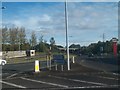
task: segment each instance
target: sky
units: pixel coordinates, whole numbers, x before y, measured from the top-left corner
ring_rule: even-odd
[[[37,1],[42,2],[63,2],[66,0],[1,0],[1,1],[6,2],[27,2],[25,1],[30,2],[39,2]],[[77,2],[119,2],[119,0],[67,0],[66,1],[70,2],[74,2],[72,1]]]
[[[105,35],[105,40],[109,40],[114,37],[118,38],[118,3],[116,2],[69,2],[67,3],[68,21],[68,30],[69,44],[73,44],[72,43],[76,44],[80,44],[81,46],[86,45],[90,45],[88,44],[93,43],[104,40],[103,39],[102,36]],[[65,28],[65,18],[64,11],[65,7],[64,6],[64,2],[4,2],[1,4],[7,8],[3,10],[2,11],[2,23],[10,27],[12,26],[25,27],[27,36],[29,38],[32,31],[34,31],[35,32],[38,39],[39,39],[41,35],[43,35],[45,40],[49,43],[50,38],[53,36],[57,44],[65,46],[66,42],[65,35],[66,35]]]

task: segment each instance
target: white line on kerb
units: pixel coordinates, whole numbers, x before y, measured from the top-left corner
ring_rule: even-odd
[[[34,82],[45,84],[56,86],[63,87],[64,88],[68,88],[68,86],[64,85],[57,84],[48,82],[46,82],[35,80],[22,77],[19,77],[22,79]]]
[[[26,88],[26,87],[19,85],[7,82],[3,81],[0,81],[2,83],[12,86],[19,88]]]
[[[97,85],[101,85],[106,86],[108,84],[99,83],[86,81],[74,79],[72,79],[61,77],[48,75],[50,77],[62,79],[67,80],[78,82],[87,83]]]

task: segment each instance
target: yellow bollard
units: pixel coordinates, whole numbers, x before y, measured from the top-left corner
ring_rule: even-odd
[[[35,72],[40,72],[39,67],[39,60],[35,60]]]

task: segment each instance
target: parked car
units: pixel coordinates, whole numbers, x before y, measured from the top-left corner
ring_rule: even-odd
[[[8,62],[6,60],[0,59],[0,65],[4,65]]]

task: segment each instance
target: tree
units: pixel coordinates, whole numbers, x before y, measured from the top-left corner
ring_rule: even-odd
[[[2,50],[6,51],[10,50],[14,51],[12,50],[24,50],[22,49],[26,50],[25,46],[26,47],[25,45],[27,45],[27,48],[29,46],[27,42],[25,41],[27,41],[26,37],[25,28],[23,27],[13,27],[7,28],[9,27],[5,27],[1,29],[2,33],[2,39],[1,37],[2,41]]]
[[[39,43],[43,43],[43,35],[41,35],[39,39]]]
[[[80,45],[78,43],[77,45],[73,44],[68,47],[70,48],[75,48],[80,49]]]
[[[31,35],[30,44],[32,49],[34,49],[34,48],[37,43],[37,40],[34,30]]]
[[[9,50],[17,50],[17,46],[16,43],[17,45],[19,41],[18,36],[18,27],[12,27],[14,28],[10,28],[9,31],[9,42],[11,46],[11,49]]]
[[[8,42],[8,37],[9,39],[8,35],[9,33],[8,32],[8,28],[6,27],[4,28],[2,28],[2,50],[5,51],[5,44],[9,43]]]
[[[48,40],[44,40],[43,38],[43,35],[41,35],[39,41],[39,48],[38,45],[36,49],[41,52],[47,52],[48,51],[47,44],[48,46],[47,41]]]
[[[8,28],[6,27],[2,29],[2,43],[4,44],[8,42]]]
[[[19,46],[20,44],[20,49],[22,49],[22,47],[26,42],[26,38],[25,29],[26,28],[23,27],[19,28],[18,35],[19,44],[18,42]]]

